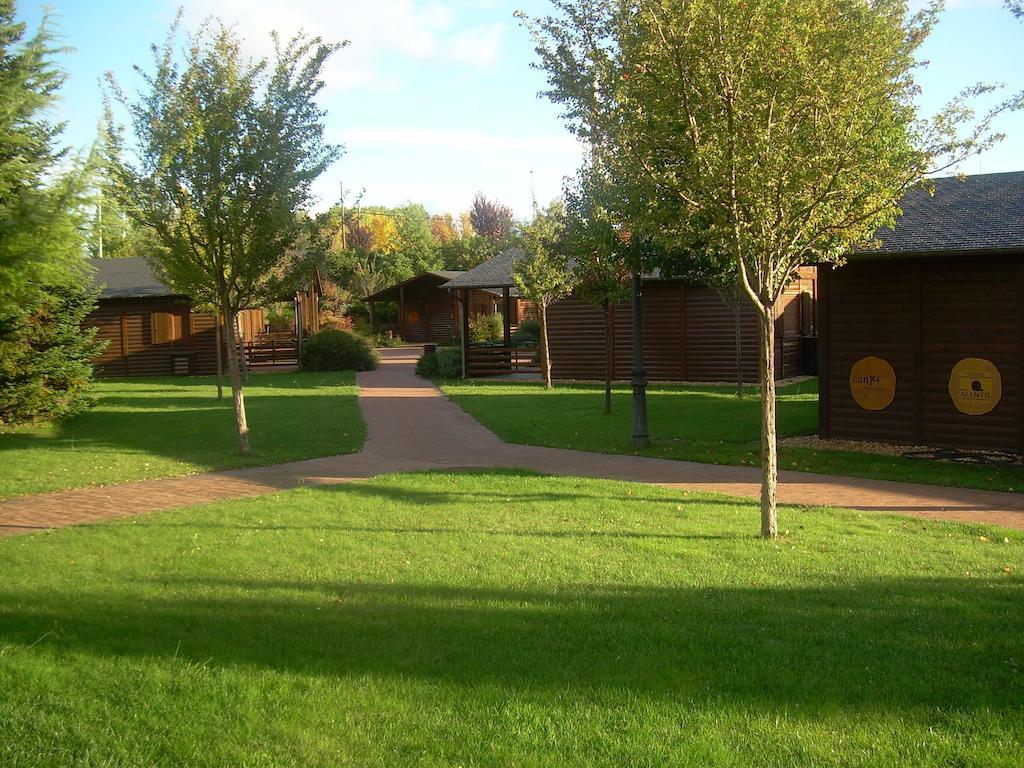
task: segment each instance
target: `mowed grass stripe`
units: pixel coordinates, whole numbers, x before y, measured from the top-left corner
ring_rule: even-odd
[[[244,390],[254,454],[245,457],[239,453],[230,390],[225,390],[225,399],[218,401],[212,377],[104,380],[95,383],[98,406],[78,416],[52,425],[21,427],[0,427],[0,497],[280,462],[359,451],[365,438],[365,427],[358,407],[354,373],[330,373],[253,374]]]
[[[354,485],[303,490],[0,541],[0,765],[474,765],[478,766],[765,765],[866,766],[1017,765],[1024,748],[1024,611],[1024,534],[996,529],[820,509],[783,508],[781,541],[759,540],[755,503],[628,484],[494,472],[392,476]]]

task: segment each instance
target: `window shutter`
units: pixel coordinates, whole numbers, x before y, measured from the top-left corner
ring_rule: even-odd
[[[182,318],[180,314],[165,312],[153,312],[151,316],[151,335],[153,344],[163,344],[178,340],[183,337],[182,328]]]
[[[152,343],[156,344],[160,344],[168,342],[170,333],[168,328],[169,322],[169,318],[168,313],[162,312],[155,312],[151,314],[151,329]]]

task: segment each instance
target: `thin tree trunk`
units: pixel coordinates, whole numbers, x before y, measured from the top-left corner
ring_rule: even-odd
[[[245,382],[248,383],[249,379],[249,369],[247,363],[245,348],[245,342],[244,335],[240,333],[239,334],[236,346],[236,352],[238,356],[238,362],[241,374]],[[237,329],[237,324],[232,327]]]
[[[613,374],[612,367],[611,340],[610,317],[610,304],[607,300],[603,302],[604,320],[604,353],[605,375],[604,410],[604,415],[610,415],[612,411],[611,405],[612,387],[612,378]]]
[[[551,364],[548,343],[546,304],[540,303],[540,324],[541,328],[540,347],[540,354],[543,374],[546,389],[552,389]]]
[[[742,343],[741,322],[742,296],[738,295],[738,290],[733,298],[734,312],[734,324],[737,386],[737,397],[741,399],[745,396],[742,363]]]
[[[242,455],[251,453],[244,399],[242,380],[235,336],[236,316],[230,309],[225,308],[224,312],[225,322],[225,338],[226,346],[229,351],[227,356],[238,435],[239,448]]]
[[[776,502],[777,488],[777,442],[776,419],[775,364],[775,330],[773,304],[765,314],[759,313],[760,339],[760,372],[762,429],[762,452],[761,533],[764,538],[776,538],[778,531]]]
[[[216,378],[217,394],[218,400],[223,400],[223,356],[222,317],[219,312],[215,312],[214,318],[215,322],[216,348]]]

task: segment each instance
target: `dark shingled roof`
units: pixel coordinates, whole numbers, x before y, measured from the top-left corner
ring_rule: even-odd
[[[514,262],[524,254],[519,247],[513,247],[499,253],[496,256],[451,280],[444,287],[449,289],[466,288],[474,289],[491,288],[514,288],[515,284],[512,275]]]
[[[88,259],[87,264],[92,268],[94,285],[100,289],[99,299],[123,298],[162,297],[178,295],[157,277],[149,263],[144,258],[111,258],[107,259]]]
[[[424,278],[437,278],[439,288],[452,279],[464,274],[462,271],[450,270],[432,270],[423,272],[411,278],[388,286],[369,296],[364,297],[362,301],[398,300],[398,288],[421,280]]]
[[[882,229],[875,234],[881,245],[861,252],[862,256],[887,256],[974,251],[1024,250],[1024,171],[968,176],[964,178],[950,177],[934,179],[934,195],[922,189],[916,189],[907,194],[900,203],[904,214],[897,219],[895,229]]]

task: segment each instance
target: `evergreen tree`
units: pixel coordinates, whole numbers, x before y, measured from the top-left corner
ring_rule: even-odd
[[[96,328],[83,328],[84,319],[95,306],[96,294],[85,272],[70,276],[62,284],[49,286],[35,293],[36,300],[31,309],[0,315],[0,422],[7,424],[57,419],[78,413],[93,404],[89,386],[94,372],[90,361],[102,351],[106,343],[96,341]]]
[[[54,56],[62,49],[54,41],[47,18],[32,37],[25,41],[26,25],[14,21],[14,4],[9,0],[0,0],[0,157],[4,158],[0,166],[0,314],[11,315],[20,306],[36,306],[41,285],[63,281],[69,266],[80,260],[81,244],[75,212],[80,202],[80,180],[76,173],[50,182],[66,152],[56,144],[64,125],[51,122],[46,115],[53,106],[64,76],[54,62]]]

